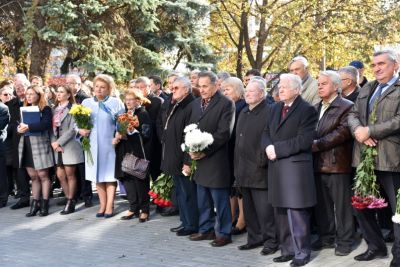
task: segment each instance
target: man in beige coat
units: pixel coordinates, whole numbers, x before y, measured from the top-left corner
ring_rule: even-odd
[[[400,187],[400,137],[399,133],[400,125],[400,83],[398,77],[399,66],[397,53],[391,50],[383,50],[375,53],[374,52],[372,68],[376,80],[368,83],[364,86],[359,95],[352,110],[350,111],[348,120],[350,129],[356,140],[354,144],[353,157],[353,167],[360,165],[362,145],[377,147],[377,154],[375,166],[375,171],[380,188],[384,190],[388,198],[386,200],[389,204],[394,215],[396,208],[396,195],[397,191]],[[355,257],[356,261],[367,261],[387,256],[387,249],[381,232],[375,217],[375,211],[370,209],[364,209],[362,210],[356,210],[356,216],[364,237],[368,245],[367,251]],[[395,240],[392,248],[393,258],[390,265],[391,267],[400,266],[400,224],[394,224],[394,230]],[[368,119],[374,106],[376,106],[376,122],[372,124]]]
[[[302,81],[302,85],[303,89],[301,95],[304,100],[312,105],[319,103],[320,99],[317,92],[318,85],[316,80],[310,75],[308,66],[309,66],[307,59],[302,56],[297,56],[290,61],[289,65],[289,69],[290,73],[294,74],[300,77]]]

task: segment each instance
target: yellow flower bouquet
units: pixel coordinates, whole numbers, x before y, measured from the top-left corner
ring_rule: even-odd
[[[76,123],[78,128],[81,129],[92,130],[93,126],[91,119],[91,115],[92,111],[90,108],[85,107],[81,105],[73,105],[69,112],[73,117]],[[93,159],[90,148],[91,148],[90,143],[89,137],[84,136],[80,139],[83,151],[85,152],[85,156],[89,163],[94,164]]]

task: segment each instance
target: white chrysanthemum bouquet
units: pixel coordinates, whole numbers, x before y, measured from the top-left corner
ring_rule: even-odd
[[[203,132],[199,129],[197,124],[191,124],[186,126],[184,130],[185,136],[184,143],[181,145],[182,151],[189,153],[199,153],[204,151],[208,146],[212,144],[214,140],[212,134],[205,132]],[[190,179],[192,179],[193,174],[197,167],[197,161],[192,159],[191,168]],[[190,174],[182,173],[186,176]]]
[[[397,192],[396,201],[396,211],[394,216],[392,216],[392,221],[395,223],[400,224],[400,188]]]

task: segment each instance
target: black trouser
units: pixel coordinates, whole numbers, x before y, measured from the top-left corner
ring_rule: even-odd
[[[122,182],[125,188],[127,196],[130,206],[129,210],[137,214],[141,212],[149,214],[150,198],[148,194],[150,187],[150,180],[148,176],[146,179],[139,179],[135,177],[127,175],[123,178]]]
[[[77,190],[76,194],[77,198],[80,197],[82,197],[84,199],[88,197],[92,197],[93,193],[92,192],[92,185],[91,181],[86,180],[85,177],[85,163],[80,163],[76,165],[76,171],[75,171],[77,179]]]
[[[316,173],[315,176],[317,196],[316,217],[316,221],[318,226],[318,230],[320,238],[323,243],[334,243],[336,239],[337,246],[350,249],[353,242],[354,226],[351,203],[351,174],[338,174]]]
[[[0,156],[0,203],[7,203],[8,199],[9,192],[8,191],[8,179],[6,169],[6,162],[4,157],[2,156]]]
[[[7,165],[6,166],[6,174],[8,178],[8,194],[10,195],[14,189],[14,176],[16,176],[16,169],[13,168],[13,166]]]
[[[376,218],[376,214],[375,210],[368,209],[364,209],[360,210],[355,209],[355,213],[362,232],[363,236],[367,243],[368,249],[373,250],[377,250],[386,251],[386,245],[380,228],[377,222]],[[397,191],[400,187],[400,173],[390,172],[386,172],[376,171],[377,179],[378,183],[383,189],[386,193],[387,197],[386,201],[388,202],[392,210],[393,215],[396,210],[396,197]],[[392,247],[393,258],[392,263],[396,266],[400,266],[400,224],[395,223],[393,226],[395,239],[394,243]]]
[[[18,168],[17,170],[16,183],[18,191],[18,195],[19,195],[21,200],[24,201],[29,201],[30,196],[30,192],[29,177],[25,168]]]
[[[274,210],[270,203],[268,201],[268,189],[245,188],[241,188],[241,192],[243,197],[243,208],[247,231],[248,233],[247,239],[247,243],[250,244],[264,243],[264,247],[272,249],[277,249],[278,246],[277,233],[275,225]]]

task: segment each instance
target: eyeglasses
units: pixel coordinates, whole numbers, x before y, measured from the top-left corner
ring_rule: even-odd
[[[12,94],[10,93],[3,93],[2,96],[12,96]]]

